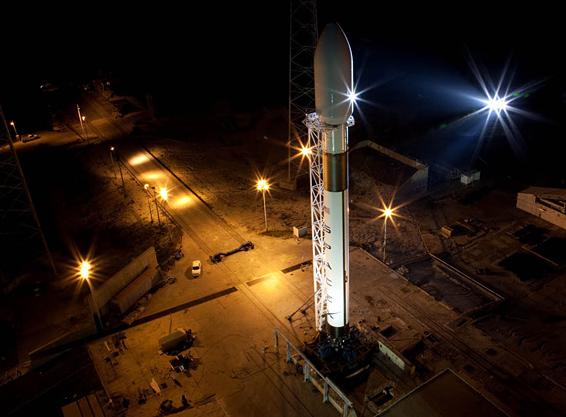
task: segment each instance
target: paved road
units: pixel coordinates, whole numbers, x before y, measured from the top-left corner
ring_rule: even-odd
[[[135,173],[140,182],[156,187],[157,193],[161,187],[167,187],[169,199],[164,205],[169,213],[173,216],[175,220],[190,237],[198,241],[199,245],[209,256],[216,253],[230,250],[242,244],[245,240],[235,232],[221,219],[212,212],[209,207],[192,192],[178,179],[166,169],[145,150],[139,148],[121,151],[124,163]]]

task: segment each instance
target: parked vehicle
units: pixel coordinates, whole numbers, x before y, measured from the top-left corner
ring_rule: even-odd
[[[192,268],[191,273],[194,278],[198,277],[201,275],[202,269],[201,261],[199,260],[194,260],[192,264]]]
[[[220,252],[209,257],[212,263],[216,263],[221,262],[224,257],[229,256],[235,253],[242,251],[247,251],[251,249],[254,249],[254,245],[251,241],[247,241],[242,244],[238,247],[234,249],[227,252]]]
[[[40,137],[40,135],[33,133],[35,134],[28,134],[27,136],[23,136],[22,135],[21,140],[23,143],[28,142],[37,139],[41,138]]]

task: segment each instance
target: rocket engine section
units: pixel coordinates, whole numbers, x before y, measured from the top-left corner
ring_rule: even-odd
[[[321,133],[324,199],[324,258],[325,266],[327,318],[328,330],[332,337],[341,337],[348,326],[349,289],[349,222],[348,187],[349,183],[348,150],[348,119],[353,113],[353,104],[349,97],[353,90],[353,66],[351,49],[343,30],[337,24],[328,24],[319,39],[315,53],[314,69],[315,81],[315,98],[316,110],[321,122]]]

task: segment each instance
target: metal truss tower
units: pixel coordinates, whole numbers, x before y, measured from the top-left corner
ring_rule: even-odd
[[[1,106],[0,107],[0,252],[0,257],[12,257],[18,253],[22,253],[29,257],[40,252],[41,244],[46,252],[51,268],[55,274],[55,266],[38,218],[11,136],[10,131]],[[0,273],[6,267],[0,258]]]
[[[299,138],[303,144],[307,141],[307,129],[303,122],[308,114],[314,111],[314,75],[313,70],[314,54],[318,37],[318,29],[316,0],[290,0],[290,29],[289,52],[289,105],[288,156],[288,180],[291,181],[291,149]]]
[[[311,220],[313,259],[312,263],[313,267],[314,295],[315,321],[317,330],[321,331],[326,323],[327,309],[327,286],[326,273],[327,265],[325,261],[325,244],[324,240],[326,228],[324,221],[324,196],[322,156],[323,152],[322,133],[326,127],[321,121],[316,113],[309,113],[302,123],[308,128],[308,141],[306,146],[312,150],[309,159],[311,214]],[[347,126],[350,127],[354,125],[354,118],[350,116],[347,122]]]

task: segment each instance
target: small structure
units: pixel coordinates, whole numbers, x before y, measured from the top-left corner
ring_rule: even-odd
[[[452,237],[454,233],[454,228],[450,226],[446,225],[440,229],[440,232],[441,236],[447,239]]]
[[[468,185],[476,181],[479,181],[481,173],[477,170],[473,170],[475,171],[469,171],[461,173],[460,178],[460,182],[463,184]]]
[[[517,194],[517,200],[516,207],[549,222],[566,230],[566,189],[556,188],[534,187],[530,187]]]
[[[306,226],[302,226],[296,227],[294,225],[293,230],[293,236],[298,239],[307,235],[308,231],[308,229]]]
[[[166,354],[171,355],[176,355],[180,352],[192,346],[195,339],[191,329],[187,330],[179,328],[169,334],[160,338],[159,341],[159,345],[160,351]]]

